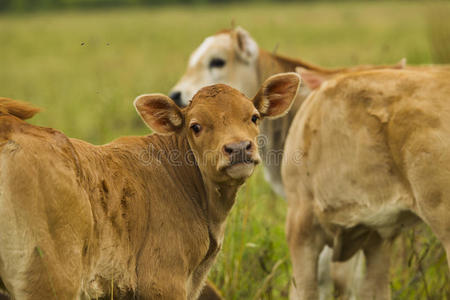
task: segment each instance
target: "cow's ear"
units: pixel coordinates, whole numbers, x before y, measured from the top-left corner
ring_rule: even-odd
[[[181,110],[170,98],[162,94],[145,94],[137,97],[134,102],[134,105],[138,113],[147,125],[154,131],[160,134],[165,134],[165,135],[179,132],[182,128],[184,118]]]
[[[394,69],[405,69],[407,64],[407,60],[404,56],[398,63],[393,66]]]
[[[297,67],[296,72],[300,74],[302,79],[304,83],[311,91],[316,89],[320,87],[322,83],[328,80],[334,75],[337,75],[335,74],[330,73],[330,74],[326,73],[322,73],[318,71],[309,70],[301,67]]]
[[[253,61],[257,59],[259,52],[259,48],[257,44],[247,31],[242,28],[238,26],[234,31],[235,45],[236,52],[239,58],[248,63]]]
[[[253,100],[254,105],[260,113],[262,117],[274,118],[282,116],[288,112],[293,103],[298,92],[301,80],[300,76],[296,73],[290,72],[292,73],[283,73],[272,76],[265,81]]]

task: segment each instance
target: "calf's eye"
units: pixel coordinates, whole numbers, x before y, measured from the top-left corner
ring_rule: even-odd
[[[213,58],[209,63],[209,68],[221,68],[225,66],[226,62],[224,59],[218,58]]]
[[[258,115],[254,114],[251,119],[252,122],[256,124],[257,122],[260,118]]]
[[[190,126],[190,127],[192,131],[196,134],[198,134],[201,130],[202,129],[200,125],[201,124],[195,123]]]

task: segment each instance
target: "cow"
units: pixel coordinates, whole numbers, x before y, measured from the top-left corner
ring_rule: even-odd
[[[286,141],[285,156],[282,165],[282,175],[288,202],[286,231],[295,280],[290,299],[318,299],[317,268],[319,253],[325,245],[333,248],[333,261],[339,262],[347,260],[358,251],[362,250],[366,259],[365,272],[358,299],[390,300],[389,263],[392,243],[402,230],[419,222],[427,223],[444,246],[450,268],[450,156],[448,150],[450,143],[450,72],[435,67],[416,70],[380,70],[344,73],[324,81],[324,76],[318,72],[303,70],[302,74],[304,82],[317,87],[306,100],[296,115]]]
[[[277,73],[294,71],[298,67],[313,71],[319,72],[325,76],[333,76],[345,71],[384,68],[404,68],[407,60],[403,59],[398,63],[390,66],[382,65],[378,66],[368,65],[362,65],[349,68],[331,69],[326,69],[304,61],[275,54],[260,48],[257,43],[246,30],[240,27],[232,29],[221,30],[213,36],[207,37],[201,45],[190,56],[186,72],[172,89],[169,96],[180,106],[186,106],[196,91],[205,85],[216,83],[225,83],[239,90],[249,97],[254,96],[262,82],[272,75]],[[311,89],[303,84],[290,112],[283,117],[273,120],[264,120],[261,125],[261,154],[264,165],[264,174],[273,191],[280,196],[285,197],[281,176],[281,163],[285,141],[291,123],[298,109],[309,94]],[[334,277],[335,293],[341,295],[351,293],[351,289],[347,288],[344,283],[357,275],[351,276],[353,267],[348,266],[358,265],[358,262],[350,262],[347,266],[339,265],[340,270],[334,271],[336,265],[332,266],[332,274],[346,273],[341,276]],[[331,282],[329,275],[329,262],[332,256],[330,249],[325,249],[322,256],[321,271],[322,299],[330,298]],[[311,88],[315,88],[312,81],[310,81]]]
[[[289,110],[298,91],[300,78],[295,72],[270,77],[262,86],[258,94],[251,100],[231,87],[221,84],[206,87],[197,92],[188,107],[181,109],[167,96],[160,94],[150,94],[137,97],[134,104],[141,118],[156,133],[142,137],[122,137],[106,145],[96,146],[81,140],[69,138],[59,131],[29,124],[24,120],[38,111],[25,104],[8,99],[0,99],[0,285],[15,299],[176,299],[197,299],[206,276],[222,246],[227,215],[234,204],[238,189],[252,173],[260,159],[256,141],[260,119],[279,117]]]

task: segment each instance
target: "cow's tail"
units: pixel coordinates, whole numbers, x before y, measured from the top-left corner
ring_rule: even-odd
[[[4,98],[0,97],[0,114],[9,114],[14,116],[23,120],[28,119],[32,117],[37,113],[41,110],[40,109],[32,106],[27,103],[20,101],[7,98]]]

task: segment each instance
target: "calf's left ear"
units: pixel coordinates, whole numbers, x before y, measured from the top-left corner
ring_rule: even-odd
[[[260,113],[262,117],[273,118],[281,117],[288,112],[293,103],[298,92],[301,80],[300,76],[296,73],[290,72],[292,73],[283,73],[272,76],[265,81],[253,100],[254,105]]]
[[[164,134],[165,135],[180,132],[183,125],[183,114],[177,105],[168,97],[162,94],[145,94],[137,97],[134,102],[134,105],[138,113],[146,124],[154,131],[160,134]]]

